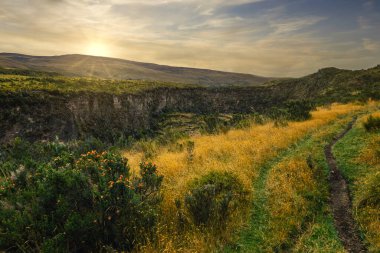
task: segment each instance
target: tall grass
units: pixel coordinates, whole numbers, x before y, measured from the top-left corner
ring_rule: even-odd
[[[380,131],[366,131],[363,123],[367,122],[371,116],[376,118],[380,117],[380,111],[376,112],[359,118],[357,123],[351,132],[348,133],[341,141],[337,143],[334,149],[334,153],[338,161],[338,165],[342,170],[344,176],[348,179],[353,201],[354,215],[364,236],[369,252],[380,252],[380,161]]]
[[[319,108],[313,112],[311,119],[301,122],[289,122],[286,126],[278,127],[272,122],[268,122],[262,125],[252,125],[243,129],[229,131],[223,134],[214,135],[194,136],[189,140],[195,144],[190,155],[188,149],[174,151],[167,147],[157,147],[156,156],[149,158],[158,165],[159,171],[165,178],[163,186],[164,196],[162,207],[163,211],[161,240],[158,246],[159,251],[193,252],[207,251],[224,243],[231,237],[231,231],[242,225],[247,209],[243,211],[225,231],[226,235],[217,242],[203,232],[196,229],[178,237],[172,237],[167,234],[175,231],[176,216],[175,199],[182,199],[187,190],[188,182],[211,171],[226,171],[233,172],[243,183],[245,188],[250,190],[253,181],[257,179],[260,168],[267,160],[274,157],[300,139],[313,132],[317,135],[319,128],[332,122],[342,116],[362,109],[366,106],[354,104],[335,104],[328,108]],[[137,168],[137,164],[145,157],[143,153],[130,150],[123,153],[128,158],[131,166]],[[305,175],[304,182],[308,185],[311,175]],[[316,186],[310,183],[310,190],[314,190]],[[295,162],[294,169],[298,168],[300,164]],[[301,164],[300,168],[306,164]],[[250,205],[246,205],[249,210]]]

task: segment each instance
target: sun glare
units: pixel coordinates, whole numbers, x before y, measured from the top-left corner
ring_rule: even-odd
[[[89,44],[86,50],[86,54],[97,56],[109,56],[110,53],[108,48],[105,44],[101,43],[94,42]]]

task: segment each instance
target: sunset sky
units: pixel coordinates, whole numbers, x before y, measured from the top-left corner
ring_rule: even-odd
[[[290,76],[297,77],[314,72],[320,68],[330,66],[352,69],[362,69],[380,64],[380,0],[205,0],[0,0],[0,52],[11,52],[38,55],[54,55],[78,53],[114,57],[145,62],[249,73],[266,76]]]

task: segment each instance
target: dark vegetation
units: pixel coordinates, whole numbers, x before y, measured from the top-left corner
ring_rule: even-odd
[[[1,162],[0,169],[3,175],[0,179],[0,194],[1,198],[0,213],[0,250],[11,252],[91,252],[109,251],[112,249],[120,251],[129,251],[138,245],[154,239],[156,225],[158,217],[161,198],[159,191],[163,177],[158,175],[156,166],[150,163],[140,164],[140,176],[131,175],[127,160],[116,153],[110,151],[86,151],[94,147],[93,143],[82,145],[78,143],[64,144],[57,141],[50,143],[28,143],[18,139],[1,151]]]
[[[379,131],[380,129],[380,117],[375,117],[371,115],[370,115],[367,120],[363,123],[364,128],[368,131]]]
[[[203,123],[198,128],[207,133],[227,131],[231,126],[244,125],[244,120],[254,115],[264,115],[274,117],[279,126],[286,124],[286,120],[305,120],[311,115],[307,112],[315,106],[336,102],[363,101],[380,98],[380,66],[366,70],[351,71],[332,68],[323,69],[314,74],[302,78],[272,81],[261,87],[235,87],[209,88],[175,83],[135,80],[118,80],[63,76],[33,70],[13,69],[2,69],[4,74],[0,74],[0,99],[2,106],[0,110],[0,142],[7,142],[18,136],[30,140],[52,140],[56,136],[63,140],[82,139],[93,137],[109,143],[130,143],[130,137],[139,138],[160,131],[160,119],[166,114],[186,113],[197,114]]]
[[[77,252],[104,251],[113,249],[129,251],[148,242],[154,242],[156,225],[159,218],[161,197],[159,191],[163,178],[156,173],[156,167],[151,164],[142,164],[140,176],[131,176],[127,161],[120,157],[112,146],[94,137],[65,143],[58,140],[30,142],[17,138],[12,142],[1,146],[0,161],[1,178],[0,183],[1,204],[0,211],[0,249],[12,252]],[[248,200],[249,195],[234,174],[213,172],[189,184],[189,194],[177,204],[180,215],[178,222],[179,226],[196,226],[216,232],[223,230],[234,215]],[[253,120],[259,123],[267,120],[261,115],[223,115],[192,115],[190,122],[198,127],[198,131],[210,134],[223,132],[233,127],[245,127]],[[169,119],[164,117],[162,129],[155,138],[157,145],[166,145],[175,143],[186,134],[178,130],[184,126],[180,124],[174,129],[172,124],[164,122]],[[141,142],[140,146],[146,155],[145,160],[154,157],[156,151],[151,142]],[[114,145],[118,147],[132,146],[136,140],[130,136],[128,139],[122,138]],[[187,150],[189,163],[193,154],[194,143],[189,142],[177,148]]]
[[[269,114],[272,119],[279,120],[302,121],[311,118],[310,110],[315,109],[315,105],[309,100],[290,100],[286,102],[285,102],[283,106],[281,107],[275,107],[270,109],[268,114]]]
[[[248,192],[243,188],[242,184],[236,176],[228,172],[212,172],[198,179],[196,179],[189,184],[189,192],[185,197],[185,207],[193,222],[198,226],[204,226],[216,229],[224,229],[230,218],[233,212],[235,212],[238,208],[243,206],[248,200]]]
[[[158,174],[156,166],[151,163],[141,163],[139,176],[131,174],[127,160],[98,140],[94,139],[64,143],[57,140],[50,142],[29,142],[16,138],[12,143],[2,146],[0,157],[0,204],[0,249],[9,252],[91,252],[130,251],[146,243],[154,243],[156,236],[156,227],[159,220],[161,199],[160,187],[164,178]],[[219,233],[239,210],[249,200],[249,195],[235,175],[227,172],[213,172],[191,182],[188,187],[190,191],[183,201],[178,201],[177,205],[180,216],[177,224],[183,228],[189,226],[195,226]],[[194,148],[194,143],[187,143],[187,149],[190,155]]]

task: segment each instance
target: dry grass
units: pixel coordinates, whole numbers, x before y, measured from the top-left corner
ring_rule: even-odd
[[[361,228],[365,233],[366,240],[369,245],[369,252],[379,252],[380,248],[380,212],[379,205],[361,205],[360,203],[363,195],[367,196],[369,195],[378,194],[380,190],[374,191],[373,187],[380,187],[380,182],[373,182],[380,179],[380,166],[377,167],[372,173],[368,173],[365,177],[360,179],[357,183],[358,189],[356,193],[353,204],[356,209],[356,215]],[[379,200],[380,196],[376,196]]]
[[[369,247],[370,252],[378,252],[380,249],[380,212],[379,205],[361,205],[362,199],[371,196],[379,201],[380,196],[372,196],[375,194],[379,194],[380,190],[379,189],[375,190],[374,187],[379,187],[380,185],[378,181],[380,178],[380,135],[375,133],[369,135],[368,132],[365,140],[366,144],[359,152],[359,157],[352,159],[356,164],[368,166],[368,169],[363,177],[357,179],[355,185],[357,190],[354,194],[354,206],[356,209],[357,218],[362,229],[366,235],[366,239],[370,246]],[[380,112],[375,113],[371,115],[375,116],[380,116]]]
[[[267,203],[266,202],[268,212],[267,217],[268,222],[266,236],[263,236],[265,246],[268,252],[280,248],[291,248],[296,252],[339,252],[341,249],[334,239],[335,238],[328,229],[328,221],[323,219],[322,221],[314,221],[327,207],[327,205],[320,205],[327,200],[328,194],[324,165],[320,162],[324,160],[324,147],[328,138],[342,126],[346,125],[351,119],[349,116],[344,118],[335,120],[333,124],[319,128],[312,133],[309,139],[302,144],[298,146],[287,156],[270,169],[266,183]],[[323,244],[317,242],[311,243],[316,234],[323,240]]]
[[[336,145],[334,152],[345,175],[349,180],[352,196],[353,194],[353,205],[355,217],[364,235],[365,240],[367,244],[369,252],[380,252],[380,211],[379,207],[380,191],[380,136],[379,132],[373,131],[369,132],[364,129],[363,122],[366,122],[370,115],[374,117],[380,117],[380,113],[377,106],[374,113],[365,115],[359,118],[357,123],[352,131]]]
[[[270,172],[267,183],[268,199],[268,207],[270,218],[269,225],[269,229],[273,231],[272,236],[268,242],[268,247],[273,248],[277,245],[283,245],[290,239],[292,231],[299,231],[305,218],[312,212],[313,208],[310,206],[314,204],[310,199],[305,198],[305,193],[309,196],[317,196],[318,194],[317,182],[313,179],[313,173],[306,163],[306,159],[303,155],[298,157],[292,157],[281,162],[274,168]]]
[[[247,189],[251,189],[252,182],[257,178],[260,166],[267,160],[276,156],[281,151],[310,133],[323,135],[323,132],[318,133],[319,128],[337,119],[341,115],[347,114],[364,108],[364,105],[349,104],[343,105],[335,104],[328,108],[320,108],[312,113],[312,119],[302,122],[290,122],[286,127],[275,127],[272,122],[261,125],[253,125],[245,129],[237,130],[232,130],[224,134],[215,135],[197,136],[190,138],[196,144],[191,158],[186,148],[182,151],[174,152],[167,147],[160,147],[157,151],[157,156],[151,160],[158,165],[160,175],[164,175],[163,193],[164,197],[163,206],[163,224],[164,228],[160,239],[159,252],[203,252],[221,242],[210,242],[211,238],[194,229],[179,237],[181,243],[176,242],[178,238],[169,236],[169,234],[175,232],[176,210],[174,203],[175,199],[182,199],[187,189],[188,182],[211,171],[230,171],[237,175]],[[310,173],[306,169],[304,160],[287,161],[289,164],[277,168],[281,173],[274,176],[270,179],[269,184],[273,184],[270,188],[274,194],[281,189],[284,193],[284,205],[288,205],[285,198],[297,196],[298,187],[295,185],[301,181],[308,187],[300,190],[314,191],[316,187],[312,181]],[[140,161],[144,157],[143,153],[131,150],[124,153],[133,168],[137,168]],[[293,210],[295,206],[287,206],[288,213],[278,214],[280,219],[283,215],[291,217],[293,212],[302,213],[307,210]],[[293,173],[300,169],[306,171],[293,178],[291,182],[287,182],[287,173]],[[285,184],[290,184],[295,187],[291,189],[276,188],[281,181]],[[235,223],[242,223],[242,218],[235,217]],[[294,225],[299,226],[296,221],[288,220]],[[297,203],[297,207],[304,208],[302,203]]]

